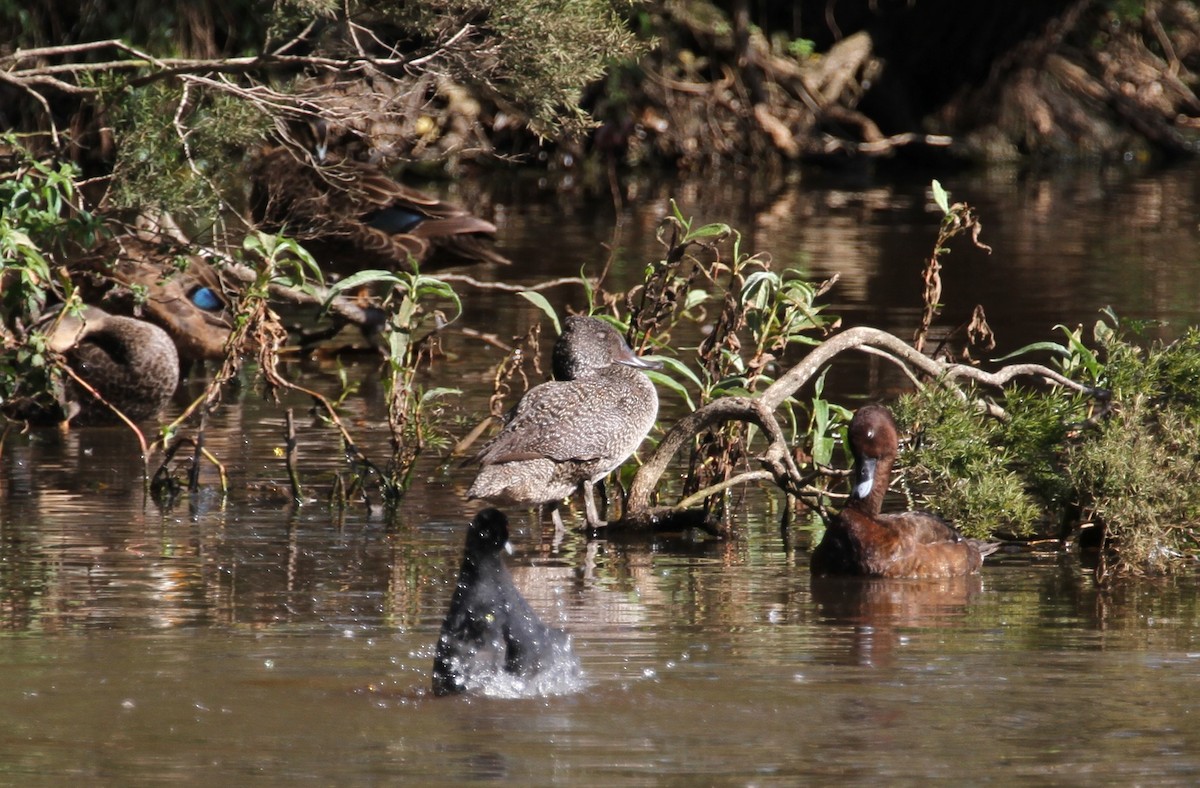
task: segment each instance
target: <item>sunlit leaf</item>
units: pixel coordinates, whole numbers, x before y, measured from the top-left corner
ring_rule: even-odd
[[[699,289],[693,289],[686,294],[683,310],[687,311],[708,300],[709,296],[707,292]]]
[[[1040,341],[1026,345],[1003,356],[991,360],[994,362],[1001,362],[1029,353],[1037,351],[1045,351],[1062,356],[1066,356],[1070,354],[1069,348],[1061,344],[1048,341]]]
[[[448,387],[436,387],[426,391],[421,395],[420,402],[422,405],[435,399],[448,396],[457,396],[462,394],[462,390]]]
[[[696,374],[685,364],[680,360],[674,357],[653,355],[655,356],[645,356],[644,358],[660,362],[668,369],[691,382],[699,389],[704,386]]]
[[[695,239],[717,237],[723,237],[731,233],[732,231],[728,224],[721,223],[713,223],[698,228],[688,233],[688,240]]]
[[[686,387],[675,379],[656,370],[645,370],[644,372],[651,381],[680,395],[684,400],[689,409],[694,410],[695,406]]]
[[[391,284],[400,284],[404,281],[391,271],[383,270],[362,270],[351,275],[330,286],[329,291],[333,296],[349,290],[353,290],[365,285],[380,282]]]
[[[944,215],[950,212],[947,193],[938,180],[934,179],[931,183],[931,189],[933,198],[935,203],[942,211]]]
[[[550,318],[555,328],[556,334],[562,334],[562,328],[556,310],[540,292],[526,290],[518,293],[521,296],[539,308]]]

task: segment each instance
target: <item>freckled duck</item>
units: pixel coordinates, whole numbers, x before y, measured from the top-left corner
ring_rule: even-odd
[[[588,526],[604,526],[597,511],[591,487],[631,456],[652,428],[657,417],[658,401],[654,384],[638,370],[659,366],[636,356],[618,332],[598,317],[568,316],[553,352],[553,364],[556,376],[564,379],[547,382],[530,389],[519,401],[510,420],[475,459],[483,465],[467,496],[495,503],[528,507],[541,505],[549,508],[557,527],[563,527],[556,505],[583,485]]]
[[[449,609],[442,625],[435,655],[432,684],[434,693],[440,696],[462,692],[490,676],[503,672],[527,679],[552,669],[578,673],[578,663],[570,647],[569,636],[561,630],[549,627],[540,620],[516,587],[500,553],[512,550],[508,540],[507,518],[501,511],[489,508],[479,512],[469,526],[459,575]]]
[[[823,539],[812,555],[811,568],[814,575],[852,575],[889,578],[939,578],[978,573],[984,556],[995,551],[997,544],[965,538],[944,519],[927,512],[880,513],[889,484],[891,471],[898,449],[898,431],[890,411],[881,405],[868,405],[857,411],[849,426],[849,442],[854,459],[853,488],[847,505],[827,526]]]
[[[266,150],[251,163],[251,210],[254,220],[270,232],[281,231],[299,240],[317,257],[356,270],[375,267],[410,268],[412,260],[423,268],[483,262],[509,264],[508,260],[492,248],[497,227],[462,208],[399,183],[373,164],[342,157],[329,149],[327,124],[318,121],[297,126],[298,133],[291,135],[300,149],[286,145]]]
[[[175,345],[165,331],[153,324],[133,318],[111,315],[96,307],[86,306],[76,315],[68,313],[45,318],[44,330],[48,330],[47,348],[65,355],[69,366],[111,404],[135,421],[148,419],[157,415],[172,395],[178,383],[179,361]],[[77,425],[110,424],[120,421],[113,412],[72,380],[68,382],[58,409],[32,405],[11,414],[14,418],[45,424],[68,420]]]

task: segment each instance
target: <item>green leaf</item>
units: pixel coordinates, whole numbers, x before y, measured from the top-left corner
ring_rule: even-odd
[[[731,233],[732,229],[727,224],[721,223],[712,223],[696,229],[688,233],[687,240],[714,237],[723,237]]]
[[[456,313],[447,323],[458,319],[463,310],[460,298],[457,293],[449,283],[435,277],[420,275],[415,277],[413,284],[415,293],[414,298],[418,300],[431,296],[442,298],[451,301],[454,305]]]
[[[428,402],[441,397],[456,395],[461,395],[462,391],[460,389],[445,387],[438,387],[425,391],[420,398],[420,404],[424,405]]]
[[[708,294],[705,290],[697,289],[693,289],[687,293],[682,311],[687,311],[704,302],[709,298]]]
[[[686,387],[673,378],[655,370],[645,370],[644,372],[651,381],[658,385],[662,386],[675,392],[681,396],[690,410],[695,410],[695,406]]]
[[[771,298],[780,285],[780,280],[778,275],[770,271],[757,271],[747,277],[741,291],[741,301],[755,309],[761,311],[766,308]]]
[[[394,285],[401,284],[405,281],[390,271],[384,270],[361,270],[330,286],[329,291],[331,297],[350,289],[354,289],[367,284],[381,282]]]
[[[1069,348],[1061,344],[1048,341],[1041,341],[1029,344],[1000,357],[991,360],[996,363],[1008,360],[1024,354],[1035,351],[1047,351],[1057,355],[1066,356],[1070,354]]]
[[[1102,366],[1095,354],[1083,344],[1081,336],[1083,330],[1075,331],[1070,330],[1065,326],[1059,325],[1055,327],[1061,329],[1066,336],[1073,352],[1078,357],[1077,361],[1083,364],[1094,379],[1098,378],[1101,372]]]
[[[654,355],[656,356],[645,356],[644,358],[660,362],[667,368],[684,378],[693,383],[698,389],[702,389],[703,385],[698,376],[685,364],[680,360],[674,357]]]
[[[931,183],[932,196],[935,202],[945,215],[950,213],[948,198],[948,194],[938,180],[934,179]]]
[[[562,333],[561,325],[555,309],[544,296],[535,291],[527,291],[520,291],[518,294],[542,310],[545,314],[549,316],[558,334]]]

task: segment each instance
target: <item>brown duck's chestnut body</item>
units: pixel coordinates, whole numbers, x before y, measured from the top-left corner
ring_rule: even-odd
[[[984,556],[995,551],[997,544],[965,538],[946,520],[927,512],[880,513],[898,448],[898,434],[894,420],[886,407],[870,404],[858,410],[849,427],[849,442],[855,462],[853,491],[847,505],[827,526],[824,537],[812,555],[811,568],[815,575],[852,575],[889,578],[943,578],[971,574],[979,571]]]

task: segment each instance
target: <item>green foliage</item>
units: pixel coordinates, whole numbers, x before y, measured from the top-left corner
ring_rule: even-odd
[[[63,400],[63,375],[48,348],[42,331],[28,329],[44,310],[50,295],[57,290],[57,300],[71,300],[73,285],[59,273],[58,263],[70,250],[91,245],[102,227],[95,216],[75,205],[77,168],[68,163],[51,164],[23,156],[17,169],[0,177],[0,298],[0,404],[8,408],[16,399],[30,403],[29,410],[34,413]],[[2,142],[20,155],[24,152],[12,135],[4,135]]]
[[[391,434],[392,454],[384,482],[384,494],[394,503],[409,489],[417,458],[428,448],[447,445],[440,403],[446,396],[461,393],[458,389],[443,387],[425,389],[417,385],[417,375],[421,361],[436,328],[457,319],[463,309],[457,294],[449,284],[437,278],[415,272],[361,271],[330,288],[329,299],[367,284],[385,284],[392,288],[383,305],[389,314],[383,333],[388,346],[385,380],[388,402],[388,421]],[[448,318],[430,307],[449,303],[455,313]],[[416,338],[420,331],[426,332],[424,337]]]
[[[1200,331],[1193,327],[1173,343],[1143,343],[1108,309],[1096,324],[1088,343],[1082,330],[1058,327],[1067,341],[1036,343],[1021,351],[1051,351],[1064,372],[1104,389],[1111,408],[1056,387],[1047,392],[1009,388],[1001,399],[1003,419],[984,414],[973,396],[964,401],[943,387],[931,387],[901,398],[895,409],[899,421],[913,435],[899,462],[905,490],[921,504],[955,521],[968,534],[1053,532],[1061,523],[1095,522],[1105,533],[1105,573],[1112,574],[1164,573],[1200,551],[1200,485],[1195,484],[1200,463]]]
[[[776,358],[793,345],[813,344],[833,323],[819,302],[826,289],[815,286],[797,269],[773,270],[767,257],[743,252],[741,235],[722,222],[697,226],[672,202],[673,212],[658,233],[667,251],[662,259],[647,266],[643,285],[635,290],[641,297],[629,320],[638,332],[646,332],[649,344],[663,348],[664,373],[649,373],[654,382],[680,394],[691,410],[726,396],[753,396],[772,383]],[[684,492],[693,493],[733,476],[753,454],[752,446],[760,436],[757,427],[733,421],[696,438]],[[813,398],[807,403],[793,397],[786,401],[792,444],[812,447],[818,462],[828,462],[834,435],[846,411],[823,400],[820,380]],[[713,327],[691,356],[670,354],[670,333],[680,320],[702,320]]]
[[[616,0],[576,0],[548,3],[541,0],[435,0],[431,2],[398,4],[383,10],[371,3],[373,11],[386,13],[402,25],[433,41],[445,40],[470,24],[478,37],[471,48],[495,55],[485,59],[476,57],[458,64],[455,77],[498,93],[529,114],[538,133],[579,130],[587,124],[587,115],[578,104],[583,86],[601,77],[613,61],[633,59],[643,49],[622,18],[633,4]]]
[[[149,207],[158,207],[181,218],[197,219],[208,226],[221,208],[225,194],[235,195],[243,189],[240,165],[246,148],[263,139],[271,121],[249,103],[220,93],[192,105],[185,102],[182,88],[158,81],[149,86],[128,91],[114,110],[114,123],[120,142],[114,176],[114,206],[139,210]]]
[[[0,300],[6,324],[11,328],[14,320],[28,321],[40,313],[54,284],[51,268],[69,250],[92,245],[101,229],[100,221],[89,212],[73,204],[77,198],[75,179],[79,173],[74,165],[66,162],[48,163],[25,157],[17,170],[0,176],[0,257],[2,282]],[[2,142],[19,153],[24,153],[13,135],[4,135]]]
[[[1163,572],[1172,568],[1186,555],[1195,555],[1200,547],[1200,485],[1195,484],[1200,463],[1200,331],[1192,327],[1178,341],[1141,347],[1126,339],[1120,325],[1112,327],[1100,323],[1096,335],[1105,357],[1104,378],[1115,404],[1111,414],[1070,451],[1068,469],[1072,483],[1078,489],[1085,516],[1102,525],[1118,561],[1110,568],[1119,573]]]
[[[583,87],[602,76],[610,60],[631,58],[637,51],[636,42],[609,0],[573,0],[569,2],[547,3],[542,0],[514,0],[495,4],[489,22],[500,36],[500,54],[506,69],[497,81],[513,98],[526,107],[535,121],[550,130],[560,123],[578,127],[587,119],[579,101]]]
[[[296,241],[285,236],[257,231],[243,238],[243,250],[261,262],[255,267],[259,275],[254,283],[249,286],[245,294],[265,299],[269,298],[269,286],[274,283],[310,293],[314,292],[311,281],[321,284],[324,280],[320,266],[308,251]]]
[[[555,328],[556,334],[561,334],[562,330],[559,318],[555,309],[543,295],[535,291],[523,291],[518,294],[529,301],[543,311],[551,320]]]
[[[948,193],[937,179],[931,181],[931,191],[935,203],[943,213],[943,217],[950,215],[950,207]]]
[[[809,39],[797,38],[789,41],[786,48],[789,55],[798,60],[802,61],[812,57],[815,52],[815,42]]]
[[[1036,437],[1053,431],[1054,414],[1034,410],[1006,423],[981,413],[945,388],[932,386],[901,398],[895,409],[899,424],[914,437],[903,446],[898,463],[905,491],[923,508],[928,508],[949,519],[968,536],[986,537],[996,532],[1029,534],[1041,518],[1045,499],[1037,495],[1030,474],[1030,459],[1039,467],[1050,459],[1042,454],[1053,451],[1054,443],[1038,444]],[[1022,453],[1032,447],[1039,449],[1033,456]]]
[[[65,400],[65,374],[47,344],[47,337],[41,330],[29,332],[20,343],[6,340],[0,354],[0,406],[6,415],[19,419],[23,419],[56,412]]]

